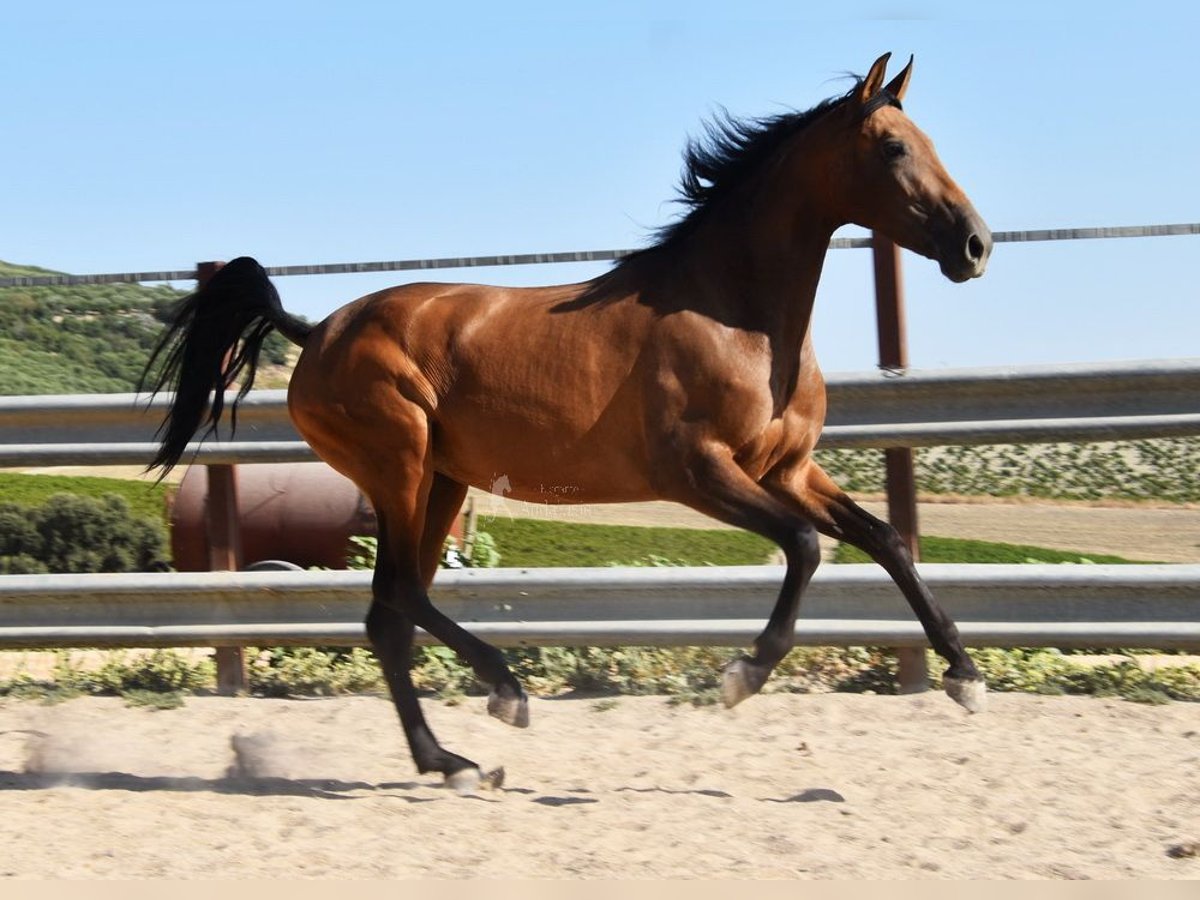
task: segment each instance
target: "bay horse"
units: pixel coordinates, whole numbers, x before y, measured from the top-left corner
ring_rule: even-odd
[[[202,426],[214,432],[225,410],[224,390],[242,382],[231,411],[251,387],[263,338],[273,329],[303,348],[288,391],[289,413],[298,431],[322,459],[355,482],[376,509],[380,539],[366,630],[385,677],[418,771],[439,773],[460,792],[503,778],[440,746],[423,717],[410,675],[416,625],[455,650],[489,688],[488,711],[509,725],[528,725],[527,697],[500,652],[437,611],[428,596],[445,540],[470,485],[488,488],[503,479],[508,497],[533,502],[607,503],[669,499],[770,539],[783,550],[787,569],[777,601],[752,653],[730,662],[722,674],[723,701],[730,707],[757,692],[792,645],[801,596],[819,562],[818,532],[862,548],[893,577],[938,653],[948,662],[944,690],[971,712],[983,708],[986,688],[952,621],[925,587],[895,530],[858,507],[811,458],[825,417],[826,394],[809,333],[814,296],[832,233],[847,222],[879,231],[900,245],[931,259],[956,283],[983,275],[992,245],[991,232],[937,158],[932,143],[901,110],[913,60],[886,86],[886,54],[848,92],[807,110],[753,120],[720,119],[687,147],[680,195],[688,211],[643,248],[590,282],[551,287],[515,288],[459,284],[412,284],[380,291],[349,303],[315,326],[287,313],[261,265],[246,256],[232,261],[179,306],[142,378],[174,392],[151,469],[171,470]]]

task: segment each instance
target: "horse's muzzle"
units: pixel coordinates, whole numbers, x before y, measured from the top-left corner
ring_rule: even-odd
[[[993,245],[991,232],[979,216],[972,211],[969,215],[963,216],[939,243],[938,261],[943,275],[957,283],[961,283],[980,276],[985,272]]]

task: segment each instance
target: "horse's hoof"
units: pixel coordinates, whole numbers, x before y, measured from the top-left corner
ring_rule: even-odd
[[[951,676],[944,676],[943,681],[945,691],[948,696],[971,713],[985,712],[987,705],[987,690],[985,681],[981,678],[968,679]]]
[[[489,714],[512,726],[520,728],[527,728],[530,723],[530,718],[527,697],[523,694],[515,698],[502,696],[494,691],[488,697],[487,710]]]
[[[478,768],[472,766],[458,770],[445,776],[445,785],[459,795],[470,795],[477,792],[483,780],[482,774]]]
[[[505,771],[502,766],[483,774],[477,767],[471,766],[445,776],[445,786],[462,796],[467,796],[475,794],[480,790],[497,790],[502,787],[505,777]]]
[[[756,693],[762,688],[763,680],[751,665],[749,661],[743,658],[732,661],[724,669],[722,675],[721,695],[725,708],[731,708]]]

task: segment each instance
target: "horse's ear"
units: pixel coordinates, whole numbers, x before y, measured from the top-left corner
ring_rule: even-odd
[[[914,57],[910,55],[910,60],[903,70],[890,82],[884,90],[894,96],[898,101],[902,100],[907,89],[912,73]]]
[[[878,58],[872,66],[868,74],[863,80],[859,88],[857,98],[860,104],[864,105],[881,90],[886,73],[886,67],[891,55],[890,51]]]

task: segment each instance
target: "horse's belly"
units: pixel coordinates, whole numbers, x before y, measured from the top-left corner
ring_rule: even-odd
[[[589,431],[547,428],[528,421],[515,422],[508,418],[492,422],[475,420],[470,428],[439,427],[434,449],[434,468],[451,478],[492,493],[528,502],[556,504],[629,502],[656,498],[657,494],[650,484],[645,452],[637,447],[629,432],[606,434],[596,429]]]
[[[614,477],[610,475],[596,477],[593,473],[572,468],[540,467],[514,463],[510,465],[498,458],[490,468],[467,465],[456,465],[454,460],[440,461],[435,465],[439,471],[455,480],[499,496],[531,503],[552,504],[622,503],[657,499],[658,495],[644,478],[636,476]]]

